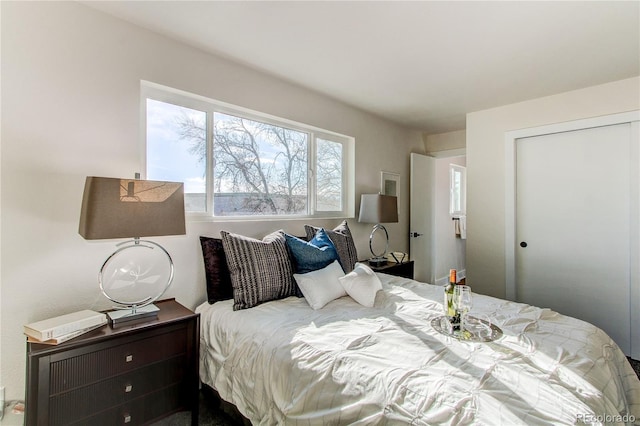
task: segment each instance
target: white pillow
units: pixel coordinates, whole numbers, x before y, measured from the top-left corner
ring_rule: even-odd
[[[294,274],[293,276],[305,298],[311,307],[316,310],[321,308],[331,301],[347,295],[347,294],[338,279],[345,275],[339,262],[337,260],[324,268],[314,271],[302,274]]]
[[[353,271],[339,279],[340,284],[342,285],[347,294],[360,304],[367,307],[373,307],[377,291],[382,289],[381,281],[372,269],[366,265],[361,263],[356,263]]]

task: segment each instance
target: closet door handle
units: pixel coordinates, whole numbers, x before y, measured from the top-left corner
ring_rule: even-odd
[[[528,246],[527,242],[523,241],[521,242],[520,243],[520,247],[525,248]]]

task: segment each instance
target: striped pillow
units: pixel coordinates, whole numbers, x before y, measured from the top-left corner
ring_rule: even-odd
[[[282,231],[278,231],[265,236],[262,241],[239,235],[221,231],[222,241],[231,277],[234,302],[233,309],[237,310],[250,308],[271,300],[281,299],[294,295],[296,286],[293,277],[293,268],[288,254],[284,235]]]
[[[351,272],[354,268],[355,263],[358,262],[358,257],[354,241],[346,220],[331,231],[325,230],[333,243],[338,253],[340,263],[344,272],[347,273]],[[310,240],[314,237],[317,231],[322,228],[309,225],[305,225],[305,230],[307,235],[307,239]]]

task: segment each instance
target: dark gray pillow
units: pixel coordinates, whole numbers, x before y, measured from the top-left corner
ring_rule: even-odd
[[[265,236],[262,241],[248,237],[221,231],[222,241],[231,277],[234,302],[233,309],[237,310],[250,308],[271,300],[282,299],[296,294],[295,290],[296,286],[293,277],[293,268],[288,254],[284,234],[281,230]]]
[[[211,305],[217,301],[225,300],[233,298],[233,292],[230,275],[221,239],[201,236],[200,239],[203,255],[206,281],[207,299]]]
[[[331,231],[325,230],[333,243],[338,253],[340,263],[344,272],[347,273],[351,272],[354,268],[355,263],[358,261],[358,257],[354,241],[350,231],[346,220]],[[314,237],[317,231],[321,228],[310,225],[305,225],[305,230],[307,235],[307,239],[310,240]]]

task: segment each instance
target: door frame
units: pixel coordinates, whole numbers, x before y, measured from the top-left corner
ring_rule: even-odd
[[[445,285],[449,275],[438,277],[438,261],[440,257],[437,244],[438,242],[439,232],[449,232],[453,233],[451,228],[445,228],[452,231],[441,231],[438,225],[436,210],[444,207],[448,211],[448,200],[445,206],[437,204],[437,185],[444,183],[437,180],[436,172],[440,161],[459,157],[466,157],[466,148],[437,151],[429,154],[411,153],[410,158],[411,165],[410,170],[410,234],[409,239],[410,259],[424,262],[420,265],[416,264],[416,275],[418,275],[418,267],[423,274],[421,279],[417,276],[418,280],[441,286]],[[428,255],[423,259],[415,259],[415,248],[419,241],[412,237],[413,232],[420,231],[414,222],[414,207],[415,200],[423,200],[427,198],[431,209],[424,218],[429,224],[422,229],[423,234],[420,238],[426,240],[425,246],[428,250]],[[430,178],[427,183],[416,180],[414,169],[417,158],[429,159],[430,168],[429,172]],[[458,271],[458,278],[464,278],[466,274],[466,253],[464,253],[465,259],[465,268]],[[426,195],[423,190],[416,194],[413,190],[428,188]],[[448,177],[446,184],[449,189]],[[455,267],[461,267],[457,263]],[[449,218],[448,223],[452,223]]]
[[[434,206],[434,196],[435,184],[434,180],[435,168],[435,158],[429,155],[417,153],[410,153],[410,212],[409,255],[411,260],[421,262],[421,264],[415,266],[416,270],[416,279],[430,283],[435,283],[434,274],[435,257]],[[414,206],[415,200],[419,198],[416,194],[419,188],[429,188],[426,192],[422,191],[421,198],[426,199],[429,205],[429,209],[423,218],[425,227],[422,229],[416,229],[414,219]],[[429,171],[430,178],[428,182],[417,181],[414,171],[418,160],[421,156],[429,162]],[[423,244],[427,248],[425,259],[416,259],[416,250],[415,246],[418,242],[412,233],[420,230],[423,232],[420,237],[427,241]]]
[[[517,300],[516,279],[516,168],[516,143],[518,139],[619,124],[631,123],[631,141],[632,157],[640,164],[640,111],[626,112],[547,125],[505,132],[505,293],[508,300]],[[640,225],[637,220],[631,220],[630,226],[631,242],[630,286],[631,338],[631,356],[635,359],[640,359],[640,326],[633,324],[640,324],[640,242]],[[639,217],[640,211],[639,201],[640,197],[640,190],[636,187],[638,194],[631,199],[631,211],[632,217]],[[632,181],[639,182],[638,167],[633,171]]]

